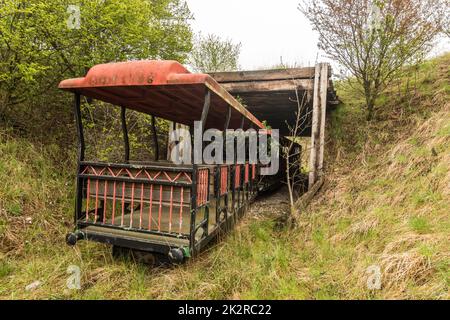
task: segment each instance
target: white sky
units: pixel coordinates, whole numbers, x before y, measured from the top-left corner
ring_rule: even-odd
[[[284,57],[282,62],[291,64],[296,63],[300,66],[314,64],[318,52],[317,45],[317,37],[308,22],[297,9],[300,0],[186,0],[195,19],[192,23],[195,32],[201,32],[205,34],[212,33],[222,37],[231,39],[236,43],[242,43],[240,61],[241,69],[257,69],[270,67],[280,62],[280,57]]]
[[[327,60],[317,47],[317,36],[306,19],[297,8],[299,0],[187,0],[188,5],[196,20],[191,21],[195,33],[201,32],[205,35],[211,33],[233,40],[234,43],[242,43],[240,61],[240,66],[242,70],[269,68],[279,63],[282,56],[284,62],[290,65],[295,63],[299,66],[314,65],[316,59],[322,62]],[[434,51],[437,53],[450,50],[450,40],[440,42]]]

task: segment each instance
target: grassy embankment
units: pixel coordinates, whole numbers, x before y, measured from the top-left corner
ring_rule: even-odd
[[[283,208],[277,197],[257,205],[236,231],[196,260],[172,269],[150,269],[128,260],[114,260],[108,247],[85,242],[73,249],[64,245],[64,235],[71,228],[73,204],[73,175],[57,160],[58,149],[50,147],[38,147],[1,130],[0,139],[0,298],[213,298],[311,299],[372,298],[450,298],[450,54],[422,64],[418,70],[407,70],[403,79],[380,98],[378,114],[373,122],[366,123],[360,104],[349,89],[339,88],[339,94],[344,103],[331,116],[327,149],[328,166],[327,181],[321,193],[302,215],[297,229],[288,231],[275,228],[274,220]],[[72,264],[80,266],[82,271],[82,291],[66,290],[67,267]],[[367,266],[378,265],[382,271],[382,290],[367,290]],[[42,283],[36,290],[26,291],[25,286],[37,280]]]

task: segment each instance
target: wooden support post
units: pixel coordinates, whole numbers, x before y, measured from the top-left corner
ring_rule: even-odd
[[[315,70],[314,84],[313,93],[313,110],[312,117],[311,140],[310,146],[311,150],[310,152],[309,173],[309,189],[311,189],[315,182],[317,175],[317,155],[319,151],[318,147],[320,135],[319,131],[320,125],[320,109],[319,104],[320,94],[320,74],[321,64],[317,64]]]
[[[130,148],[129,143],[128,130],[126,120],[126,108],[122,106],[121,109],[121,120],[122,128],[124,143],[124,159],[125,163],[129,163],[130,155]]]
[[[325,141],[325,132],[326,116],[327,100],[328,82],[329,84],[328,77],[329,65],[326,63],[322,63],[320,81],[320,117],[321,115],[320,124],[320,143],[318,159],[318,173],[320,176],[323,175],[324,151]]]
[[[201,117],[202,129],[204,132],[205,128],[207,119],[211,102],[211,93],[209,89],[206,89],[205,97],[204,100],[204,104]]]
[[[152,115],[151,118],[151,123],[152,133],[154,148],[154,160],[157,161],[159,160],[159,146],[157,132],[156,125],[156,121],[155,116]]]

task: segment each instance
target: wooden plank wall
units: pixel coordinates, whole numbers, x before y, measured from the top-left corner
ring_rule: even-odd
[[[294,110],[298,106],[288,99],[294,94],[293,88],[297,88],[300,93],[305,92],[312,97],[311,133],[309,133],[309,125],[305,126],[300,136],[311,136],[309,168],[309,188],[311,189],[323,174],[324,164],[325,132],[326,113],[327,105],[334,106],[339,102],[334,90],[331,78],[331,66],[327,63],[319,63],[314,67],[271,70],[266,70],[210,73],[210,75],[232,94],[238,95],[247,102],[249,110],[259,117],[269,121],[272,126],[281,130],[281,134],[288,134],[285,125],[286,121],[291,122],[295,121]],[[309,107],[307,113],[311,112]]]

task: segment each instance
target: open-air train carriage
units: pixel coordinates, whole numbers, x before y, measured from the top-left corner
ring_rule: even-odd
[[[79,142],[79,156],[77,180],[75,218],[76,230],[66,236],[67,243],[74,246],[79,239],[92,240],[132,249],[163,254],[176,261],[194,255],[222,230],[227,230],[243,215],[246,205],[255,197],[258,190],[259,166],[248,162],[230,165],[176,165],[167,161],[135,164],[129,161],[129,150],[125,113],[127,108],[193,127],[194,121],[201,121],[204,129],[213,128],[221,130],[230,129],[263,129],[263,124],[249,112],[211,77],[204,74],[191,74],[180,64],[174,61],[135,61],[129,62],[104,64],[93,67],[84,78],[69,79],[61,82],[58,88],[75,93],[75,111]],[[82,96],[100,100],[121,107],[125,153],[123,163],[105,163],[85,161],[85,144],[80,104]]]

